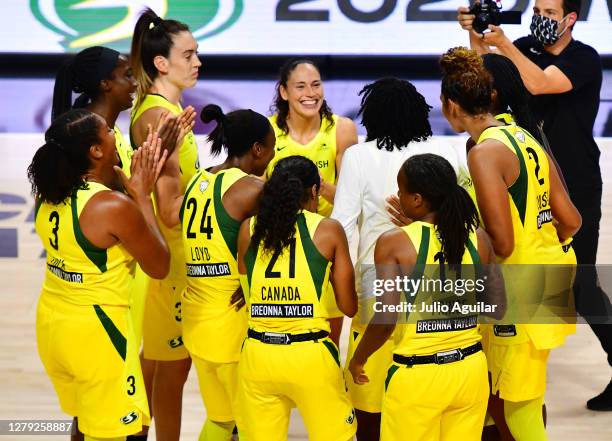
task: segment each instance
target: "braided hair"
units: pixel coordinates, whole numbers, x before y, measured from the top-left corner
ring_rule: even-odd
[[[310,198],[312,186],[320,187],[320,177],[316,165],[310,160],[302,156],[292,156],[280,160],[276,165],[272,174],[264,186],[260,204],[260,210],[257,216],[253,234],[251,238],[251,247],[256,251],[262,245],[264,252],[279,253],[288,246],[295,235],[295,227],[298,215],[306,201]]]
[[[386,77],[365,86],[358,94],[362,96],[360,109],[358,115],[362,115],[362,123],[367,131],[366,141],[376,140],[377,147],[380,149],[384,148],[388,151],[400,150],[411,142],[423,141],[433,135],[428,118],[429,113],[432,108],[410,82],[390,77]]]
[[[465,189],[458,184],[456,174],[450,163],[443,157],[433,154],[420,154],[411,157],[402,164],[400,173],[404,174],[407,188],[401,190],[410,193],[419,193],[429,204],[432,210],[436,213],[435,220],[436,229],[439,236],[445,261],[450,265],[457,267],[461,262],[470,233],[476,230],[479,224],[478,213],[474,203]]]

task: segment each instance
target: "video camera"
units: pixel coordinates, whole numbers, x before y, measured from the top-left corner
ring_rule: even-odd
[[[475,16],[472,26],[475,31],[479,33],[483,33],[487,29],[490,24],[498,26],[501,24],[521,24],[521,11],[501,11],[501,5],[495,0],[481,0],[481,2],[477,2],[472,5],[468,13],[475,15]]]

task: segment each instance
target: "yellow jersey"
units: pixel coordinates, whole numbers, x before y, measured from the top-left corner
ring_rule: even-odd
[[[317,249],[312,239],[318,226],[325,217],[308,211],[303,211],[298,214],[295,231],[295,236],[290,245],[280,253],[264,252],[261,244],[256,251],[250,247],[245,255],[245,263],[247,268],[245,296],[248,308],[249,327],[259,332],[303,333],[320,330],[329,331],[328,314],[322,302],[322,295],[328,290],[331,263]],[[251,218],[251,235],[257,219]]]
[[[130,169],[131,163],[131,159],[133,155],[134,151],[131,146],[127,142],[119,127],[115,125],[114,128],[116,145],[116,149],[121,161],[121,167],[124,173],[130,178],[131,173]]]
[[[268,166],[266,173],[266,177],[270,176],[277,162],[284,158],[291,156],[303,156],[309,159],[315,163],[323,180],[331,184],[335,185],[337,181],[336,158],[337,150],[336,139],[336,134],[338,122],[338,115],[333,115],[333,124],[323,117],[318,134],[306,145],[301,144],[292,139],[288,133],[284,133],[277,125],[277,115],[272,115],[269,119],[276,136],[275,156]],[[334,205],[320,196],[318,206],[318,213],[326,217],[330,216]]]
[[[200,358],[216,362],[230,362],[238,360],[241,345],[246,335],[247,320],[245,308],[237,312],[230,304],[231,295],[241,286],[237,268],[237,238],[241,222],[230,217],[222,202],[223,195],[235,182],[248,175],[236,167],[213,174],[204,171],[196,174],[188,186],[180,212],[182,227],[182,237],[186,264],[187,286],[183,293],[183,325],[185,334],[189,333],[193,315],[195,323],[193,327],[197,329],[197,341],[190,342],[189,351]]]
[[[508,147],[518,158],[520,171],[517,179],[508,189],[508,197],[513,225],[514,249],[510,256],[499,260],[502,265],[508,300],[508,308],[507,317],[514,317],[517,322],[528,323],[533,320],[534,324],[517,324],[515,328],[506,333],[496,331],[491,337],[497,344],[513,344],[524,343],[530,339],[538,349],[548,349],[561,345],[569,331],[566,324],[552,324],[541,325],[547,321],[539,320],[536,314],[541,305],[547,305],[547,271],[540,265],[566,263],[568,258],[559,240],[553,221],[550,199],[549,161],[546,153],[537,141],[525,130],[515,124],[505,126],[491,127],[485,130],[478,139],[478,144],[487,139],[495,139]]]
[[[95,182],[86,182],[83,188],[78,189],[62,203],[57,205],[46,203],[36,204],[35,217],[35,229],[42,241],[46,254],[46,271],[42,291],[44,297],[81,306],[102,305],[129,306],[131,285],[134,277],[135,261],[120,243],[105,249],[99,248],[90,243],[81,230],[79,217],[85,205],[96,193],[111,190],[105,186]]]
[[[478,329],[478,313],[469,311],[470,307],[476,307],[475,294],[476,288],[459,295],[459,291],[452,289],[440,291],[437,287],[431,290],[421,288],[417,292],[411,293],[406,292],[406,302],[414,304],[415,310],[409,313],[408,322],[397,326],[394,335],[395,347],[393,352],[403,356],[422,355],[430,355],[441,351],[469,347],[482,339]],[[417,221],[401,228],[410,239],[417,251],[417,260],[414,273],[410,277],[415,280],[422,280],[423,286],[435,286],[425,283],[426,280],[448,282],[458,278],[465,281],[472,280],[475,288],[478,282],[474,279],[478,272],[477,268],[480,264],[480,258],[477,249],[477,237],[475,232],[471,233],[466,244],[461,266],[462,273],[472,264],[475,270],[465,277],[456,274],[452,275],[449,268],[443,269],[445,265],[441,250],[442,246],[433,224]],[[442,270],[448,272],[448,277],[444,277]],[[458,311],[457,308],[466,308],[466,311]]]
[[[178,280],[184,279],[184,270],[185,266],[183,249],[181,237],[181,229],[180,224],[169,230],[161,221],[159,227],[171,251],[171,258],[170,269],[167,279]],[[193,132],[191,130],[185,137],[179,151],[179,162],[181,186],[181,191],[184,192],[187,187],[187,185],[199,169],[198,151]],[[131,117],[131,126],[148,109],[156,107],[161,107],[169,110],[175,115],[179,115],[182,111],[180,104],[174,105],[161,95],[153,94],[147,94],[140,105],[132,110]]]

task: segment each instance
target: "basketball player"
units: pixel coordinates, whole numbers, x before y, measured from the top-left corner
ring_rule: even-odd
[[[355,416],[344,385],[337,346],[330,340],[326,309],[320,300],[331,280],[333,284],[337,305],[347,316],[353,316],[357,310],[353,270],[346,237],[339,223],[315,213],[318,203],[320,179],[316,164],[300,155],[280,160],[265,185],[258,215],[243,222],[240,228],[238,243],[238,266],[248,307],[248,336],[243,345],[239,367],[239,404],[243,418],[244,432],[250,441],[286,441],[291,407],[298,406],[311,441],[351,440],[356,430]]]
[[[415,306],[414,312],[406,313],[406,324],[396,328],[398,312],[378,309],[373,320],[369,325],[350,362],[350,370],[356,384],[368,383],[369,379],[364,369],[367,359],[396,332],[392,363],[387,373],[383,403],[381,440],[480,440],[488,399],[487,367],[477,323],[478,314],[442,313],[425,313],[421,305],[450,304],[474,305],[479,295],[475,291],[459,294],[421,290],[404,294],[406,301]],[[467,272],[477,275],[479,270],[485,273],[478,277],[487,283],[486,304],[496,307],[490,315],[501,319],[505,306],[503,284],[498,274],[486,264],[494,263],[495,257],[488,235],[478,227],[478,212],[467,192],[457,182],[457,176],[449,162],[440,156],[432,154],[419,154],[406,160],[397,175],[400,203],[404,214],[413,221],[410,225],[385,232],[377,241],[374,253],[379,278],[386,282],[400,274],[416,279],[424,278],[440,279],[443,265],[448,280],[458,277],[470,278]],[[400,306],[400,291],[394,289],[382,294],[382,304]],[[451,324],[451,329],[438,330],[436,323]]]
[[[460,169],[460,161],[454,149],[445,142],[431,138],[432,133],[428,118],[431,107],[411,83],[395,78],[384,78],[365,86],[361,91],[362,98],[360,112],[363,124],[367,131],[366,142],[355,145],[345,152],[339,177],[332,217],[340,221],[350,241],[357,225],[359,233],[358,255],[356,265],[356,287],[360,302],[359,312],[351,322],[347,360],[351,359],[371,317],[373,297],[368,297],[362,287],[375,277],[374,262],[374,248],[376,241],[381,234],[393,228],[392,220],[385,210],[385,198],[397,192],[397,173],[406,159],[418,153],[433,153],[446,157],[456,171]],[[374,441],[380,438],[380,415],[386,374],[392,359],[393,344],[391,338],[380,349],[370,356],[365,369],[370,380],[367,384],[357,385],[346,368],[346,381],[356,413],[358,422],[357,437],[359,441]]]
[[[187,286],[182,295],[182,316],[184,343],[195,365],[198,374],[200,390],[206,410],[207,419],[199,437],[199,441],[226,441],[230,439],[236,422],[242,432],[236,400],[238,359],[247,328],[247,318],[236,264],[237,238],[240,223],[256,213],[264,183],[260,178],[274,154],[275,139],[274,132],[267,118],[251,110],[237,110],[225,115],[219,106],[211,104],[202,109],[201,118],[206,123],[216,121],[217,125],[207,138],[212,142],[211,151],[214,157],[226,150],[227,158],[222,164],[196,174],[187,186],[185,194],[180,191],[178,155],[174,152],[167,163],[157,185],[158,204],[161,220],[167,225],[182,223],[182,237],[186,264]]]
[[[132,69],[126,57],[113,49],[97,46],[85,49],[61,67],[56,76],[53,97],[52,120],[72,108],[84,108],[103,117],[109,127],[113,127],[115,134],[116,148],[120,158],[120,167],[129,178],[131,158],[134,151],[129,145],[116,123],[119,113],[130,108],[137,85],[132,73]],[[148,278],[138,266],[135,272],[135,280],[130,298],[131,304],[130,309],[136,342],[141,342],[145,296]],[[162,144],[173,149],[180,126],[176,124],[177,118],[168,114],[159,121],[163,124],[157,127],[157,132],[162,140]],[[73,103],[72,92],[80,93],[79,97]]]
[[[349,146],[357,143],[357,133],[355,124],[350,119],[333,114],[324,97],[323,84],[319,70],[313,61],[305,59],[294,59],[286,62],[280,69],[280,77],[276,87],[276,93],[272,109],[276,113],[269,118],[275,131],[277,141],[275,158],[269,166],[266,176],[270,175],[276,163],[283,158],[295,155],[305,156],[316,164],[322,179],[318,209],[318,213],[324,216],[330,216],[333,206],[337,179],[343,154]],[[330,310],[331,338],[338,345],[341,331],[343,314],[334,303],[334,296],[331,292],[325,294],[325,303]]]
[[[170,256],[166,243],[157,226],[150,195],[166,156],[160,157],[160,140],[154,132],[132,158],[130,179],[120,170],[114,133],[101,116],[82,109],[75,109],[58,116],[45,134],[45,144],[38,149],[28,169],[28,176],[36,199],[35,226],[46,250],[47,269],[37,312],[37,338],[39,354],[58,396],[63,411],[78,418],[78,428],[88,440],[125,440],[125,436],[139,432],[149,421],[149,413],[138,355],[138,343],[134,338],[129,305],[135,259],[148,276],[161,279],[168,273]],[[118,174],[128,194],[114,191]]]
[[[468,152],[468,165],[474,185],[478,205],[485,229],[490,236],[495,253],[502,264],[551,264],[568,262],[565,246],[580,227],[581,219],[563,186],[555,167],[550,167],[548,155],[531,135],[519,126],[498,121],[490,112],[491,104],[492,80],[476,52],[461,48],[453,48],[441,58],[440,64],[443,72],[441,101],[444,115],[457,133],[467,132],[477,144]],[[563,344],[567,333],[567,325],[548,324],[544,325],[510,323],[494,327],[489,339],[487,351],[488,367],[491,377],[491,404],[489,411],[495,420],[504,419],[515,440],[546,440],[546,434],[542,414],[542,407],[546,384],[546,364],[550,350]],[[544,270],[534,266],[522,266],[530,274],[522,278],[523,286],[507,286],[509,309],[527,304],[524,300],[542,294],[546,283]],[[524,317],[518,317],[519,321],[527,322]],[[504,266],[506,271],[513,266]],[[496,408],[504,411],[496,413]]]
[[[186,284],[183,250],[180,235],[180,227],[171,228],[161,225],[161,229],[171,249],[171,267],[168,277],[161,281],[151,281],[147,298],[143,334],[144,359],[155,360],[152,399],[152,406],[155,419],[157,439],[161,441],[178,441],[180,430],[183,386],[186,380],[191,363],[182,341],[180,295]],[[146,136],[147,127],[154,124],[164,112],[170,111],[173,115],[180,115],[183,110],[180,104],[182,91],[196,84],[201,63],[197,55],[197,44],[186,24],[173,20],[166,20],[159,17],[150,9],[146,9],[136,23],[132,42],[131,59],[134,74],[138,83],[136,103],[132,111],[130,131],[133,142],[137,144]],[[188,132],[179,149],[181,183],[183,190],[199,168],[197,149],[193,132]]]

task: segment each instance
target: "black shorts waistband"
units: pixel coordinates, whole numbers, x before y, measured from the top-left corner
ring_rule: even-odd
[[[465,348],[439,352],[433,355],[421,356],[413,355],[415,356],[405,356],[397,354],[393,354],[393,361],[399,364],[403,364],[409,366],[420,364],[444,364],[456,362],[462,360],[466,357],[482,350],[482,346],[481,341]]]
[[[248,337],[255,339],[267,344],[286,345],[297,342],[315,341],[326,338],[329,334],[329,332],[321,330],[321,331],[312,332],[296,334],[269,332],[259,332],[252,329],[248,329]]]

